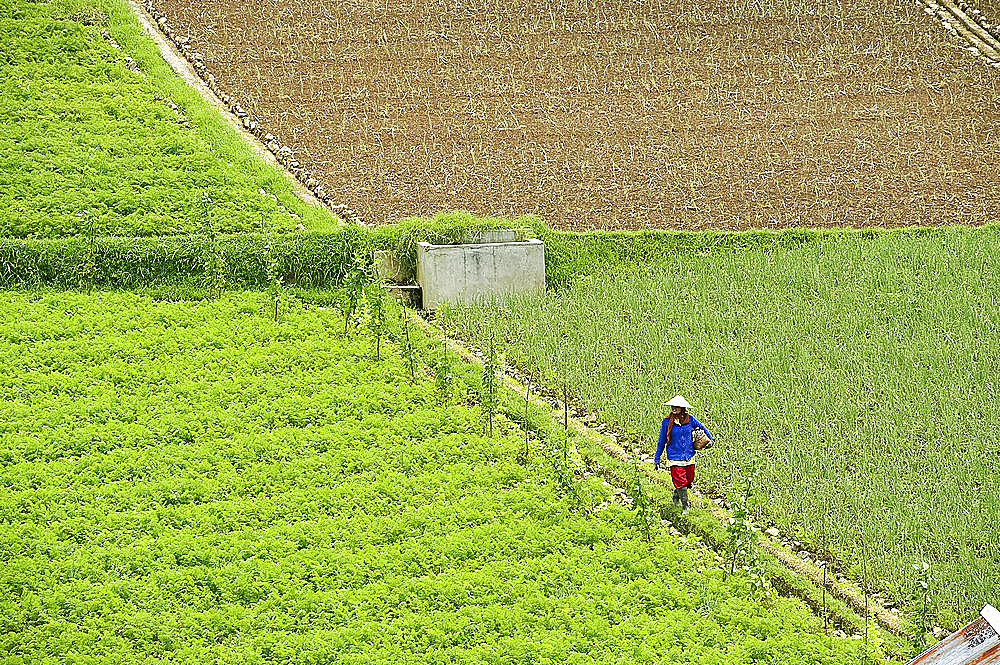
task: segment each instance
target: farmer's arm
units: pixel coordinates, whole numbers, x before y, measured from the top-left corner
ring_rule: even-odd
[[[709,432],[707,428],[696,419],[692,416],[690,416],[694,428],[698,428],[702,429],[711,441],[714,441],[714,436]]]
[[[657,447],[654,461],[657,465],[660,461],[663,450],[667,443],[666,439],[667,435],[668,420],[664,419],[661,424]]]

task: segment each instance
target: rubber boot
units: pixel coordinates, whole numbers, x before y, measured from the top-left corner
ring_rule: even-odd
[[[682,514],[686,514],[689,509],[689,503],[688,492],[687,488],[679,489],[681,503],[682,507]]]
[[[673,505],[679,507],[681,504],[681,495],[682,489],[674,489],[673,493],[672,498]]]

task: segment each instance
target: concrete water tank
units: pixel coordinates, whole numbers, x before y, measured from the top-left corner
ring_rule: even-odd
[[[417,242],[417,281],[422,290],[423,309],[433,310],[445,302],[457,305],[465,305],[506,293],[545,292],[545,270],[544,243],[539,239],[510,242],[481,242],[453,245],[436,245],[424,242]]]

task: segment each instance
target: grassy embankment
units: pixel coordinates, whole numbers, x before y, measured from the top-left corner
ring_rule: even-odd
[[[285,177],[260,159],[221,116],[170,70],[123,0],[54,0],[50,2],[10,1],[0,16],[0,237],[39,238],[98,235],[142,236],[255,231],[288,232],[299,223],[312,230],[333,228],[334,217],[295,198]],[[126,56],[133,60],[138,72],[126,67]],[[115,48],[102,31],[123,48]]]
[[[769,246],[739,234],[636,236],[630,251],[624,234],[611,244],[606,236],[552,236],[556,264],[577,266],[576,278],[566,271],[562,289],[544,296],[511,299],[477,309],[457,310],[448,325],[462,336],[481,346],[494,335],[512,363],[538,371],[552,388],[566,383],[579,404],[653,448],[665,399],[682,392],[720,440],[717,448],[699,458],[699,487],[731,495],[751,477],[755,492],[754,516],[835,555],[859,579],[864,555],[869,576],[895,599],[905,603],[923,574],[912,571],[912,563],[931,562],[931,589],[940,621],[952,624],[996,599],[997,584],[991,573],[1000,566],[998,465],[1000,447],[990,425],[1000,419],[1000,313],[1000,228],[902,232],[781,233]],[[605,247],[623,250],[609,260],[602,254]],[[586,273],[588,259],[599,265]]]
[[[602,502],[586,515],[560,494],[540,456],[518,465],[521,435],[505,424],[496,438],[483,437],[480,408],[465,406],[471,386],[462,384],[453,402],[442,403],[434,382],[420,370],[412,383],[400,346],[383,346],[380,362],[369,338],[337,339],[344,322],[331,310],[299,302],[273,321],[267,295],[237,292],[211,302],[159,302],[131,293],[6,292],[0,305],[7,326],[0,337],[0,428],[4,441],[0,505],[0,644],[9,662],[163,661],[182,662],[555,662],[842,663],[862,660],[860,640],[825,638],[817,619],[795,600],[759,602],[740,575],[723,581],[717,562],[694,542],[656,536],[650,546],[641,539],[633,514],[609,500],[610,491],[592,480],[582,481],[588,493]]]

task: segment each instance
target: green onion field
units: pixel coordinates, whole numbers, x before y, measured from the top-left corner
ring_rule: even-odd
[[[995,428],[1000,412],[1000,227],[919,233],[843,233],[793,247],[749,248],[666,255],[642,267],[610,269],[581,277],[562,290],[544,296],[511,298],[481,308],[456,309],[443,319],[452,330],[482,347],[494,338],[513,364],[542,375],[551,388],[566,386],[581,405],[654,450],[665,400],[681,392],[695,405],[694,414],[718,436],[718,446],[698,458],[699,487],[726,494],[753,482],[756,518],[776,525],[841,558],[858,579],[864,562],[878,586],[900,602],[908,600],[918,577],[911,566],[924,561],[932,564],[931,586],[943,617],[965,616],[997,598],[995,572],[1000,566],[1000,482],[1000,443]]]

